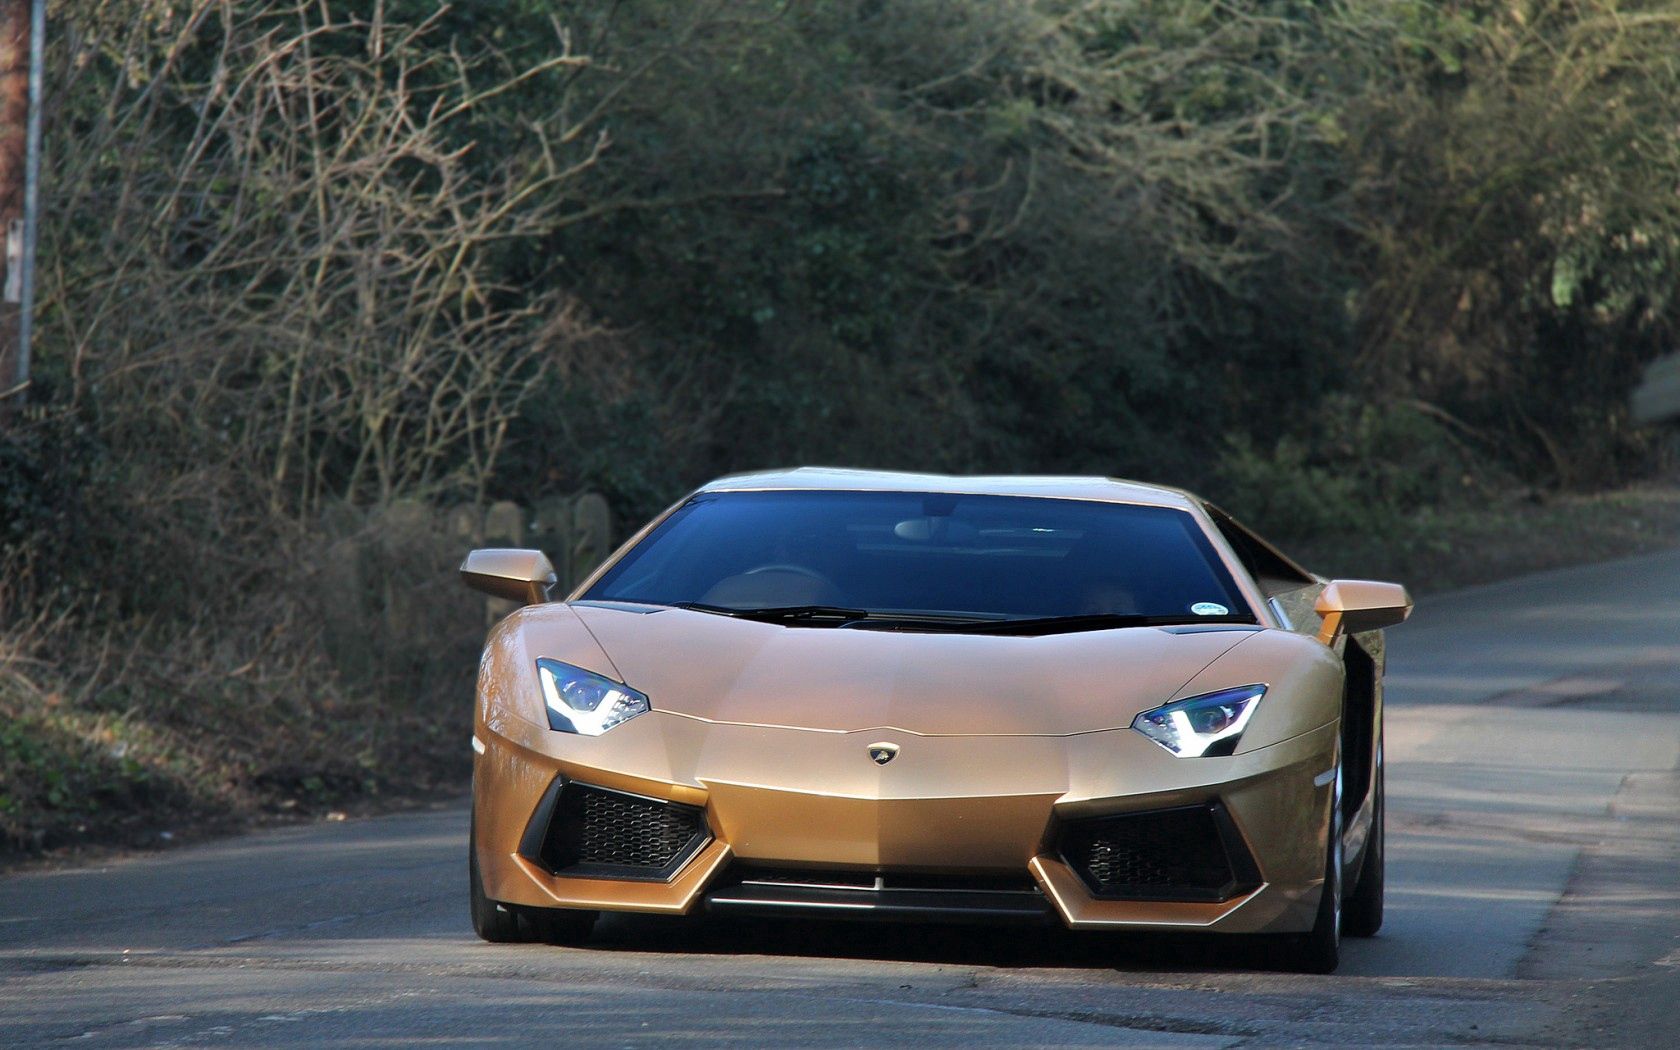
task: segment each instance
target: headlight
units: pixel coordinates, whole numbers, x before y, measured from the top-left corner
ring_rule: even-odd
[[[1179,757],[1212,757],[1232,754],[1243,731],[1266,691],[1265,685],[1250,685],[1181,700],[1138,714],[1131,727]]]
[[[604,676],[551,659],[541,658],[536,661],[539,679],[546,704],[550,726],[554,730],[584,735],[596,736],[650,709],[648,698],[638,691]]]

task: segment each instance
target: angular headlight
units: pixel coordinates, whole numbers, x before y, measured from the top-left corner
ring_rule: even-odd
[[[1266,691],[1265,685],[1250,685],[1181,700],[1138,714],[1131,727],[1179,757],[1210,757],[1232,755],[1243,731]]]
[[[594,737],[650,709],[648,698],[638,691],[598,674],[551,659],[540,658],[536,662],[551,729]]]

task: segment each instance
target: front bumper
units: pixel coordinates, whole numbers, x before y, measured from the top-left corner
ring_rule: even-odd
[[[1130,729],[1062,737],[925,737],[890,729],[845,733],[711,723],[654,711],[597,738],[574,737],[518,721],[475,729],[483,748],[475,763],[475,818],[485,891],[495,900],[522,905],[683,914],[703,908],[878,917],[1029,918],[1034,911],[1073,928],[1179,928],[1241,933],[1310,929],[1322,879],[1337,734],[1335,723],[1265,748],[1227,758],[1178,760]],[[1218,813],[1230,842],[1234,876],[1226,886],[1191,894],[1126,887],[1109,894],[1068,862],[1069,831],[1106,816],[1192,810]],[[565,848],[545,843],[560,793],[568,785],[687,807],[703,815],[704,834],[675,854],[668,869],[629,872],[568,861]],[[758,888],[743,894],[742,871],[834,872],[821,891],[749,883]],[[879,741],[896,743],[900,753],[886,766],[871,761],[868,748]]]

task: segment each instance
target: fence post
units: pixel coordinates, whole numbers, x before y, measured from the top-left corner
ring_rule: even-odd
[[[611,535],[611,520],[609,507],[604,498],[596,493],[583,493],[576,498],[572,516],[573,526],[572,543],[568,553],[568,587],[574,587],[605,560],[610,551]]]
[[[1650,363],[1646,368],[1641,382],[1632,393],[1631,414],[1633,421],[1640,424],[1654,424],[1672,420],[1680,420],[1680,354],[1673,354]]]
[[[525,511],[517,504],[506,500],[493,503],[486,512],[484,522],[484,544],[488,547],[520,548],[525,546]],[[486,599],[486,627],[491,626],[498,620],[520,607],[520,603],[511,600],[491,597]]]
[[[545,551],[554,565],[559,581],[558,593],[568,591],[572,583],[568,567],[568,558],[572,535],[572,500],[568,497],[550,497],[536,504],[531,510],[529,542],[532,547]]]

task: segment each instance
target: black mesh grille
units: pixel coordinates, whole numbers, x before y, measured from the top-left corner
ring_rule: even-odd
[[[1107,897],[1195,900],[1224,900],[1253,880],[1252,864],[1223,811],[1210,805],[1114,816],[1068,823],[1061,837],[1063,858],[1097,895]]]
[[[544,865],[558,874],[585,876],[663,878],[674,872],[710,837],[703,811],[695,807],[569,782],[559,791],[539,856]]]

